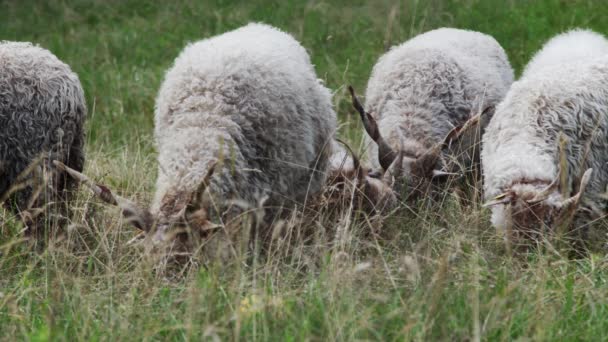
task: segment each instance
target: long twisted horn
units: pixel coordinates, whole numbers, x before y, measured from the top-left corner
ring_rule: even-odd
[[[453,141],[458,139],[466,132],[472,128],[477,126],[481,121],[482,116],[495,108],[493,106],[489,106],[480,113],[469,118],[464,124],[452,128],[444,138],[425,153],[418,158],[417,163],[421,164],[425,168],[433,168],[437,162],[443,150],[451,145]],[[459,175],[438,170],[434,170],[428,174],[434,177],[436,177],[455,175]]]
[[[559,172],[558,170],[558,174],[556,177],[548,186],[543,189],[531,199],[526,201],[529,204],[535,204],[541,202],[545,200],[554,192],[559,188],[559,186],[561,178],[561,167]]]
[[[353,161],[353,165],[354,171],[360,174],[361,177],[363,169],[362,170],[359,156],[353,151],[349,144],[340,139],[336,138],[335,140],[344,146],[348,152],[351,156]]]
[[[152,216],[148,210],[141,208],[133,202],[127,199],[113,193],[108,187],[94,182],[83,174],[75,170],[56,160],[52,162],[58,169],[65,172],[80,183],[85,185],[96,195],[105,202],[112,205],[120,207],[123,215],[127,220],[127,221],[137,228],[146,232],[148,232],[152,228],[153,222]]]
[[[389,167],[397,156],[395,152],[386,142],[380,134],[377,123],[373,116],[366,112],[356,95],[353,87],[349,86],[348,88],[351,95],[353,106],[359,113],[365,129],[369,136],[375,141],[378,146],[378,154],[379,162],[384,171],[388,170]]]
[[[575,209],[578,205],[582,196],[583,195],[590,180],[591,175],[594,169],[590,168],[586,170],[581,179],[579,190],[575,195],[567,199],[562,202],[562,207],[569,209]]]

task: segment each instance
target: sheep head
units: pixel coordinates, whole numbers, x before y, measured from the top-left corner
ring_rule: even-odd
[[[188,232],[195,232],[202,233],[216,227],[208,219],[203,198],[203,194],[209,184],[215,169],[215,163],[211,166],[196,192],[189,194],[176,194],[166,196],[162,204],[159,217],[154,217],[149,210],[138,205],[132,201],[117,195],[104,185],[96,183],[83,174],[70,168],[58,161],[53,161],[54,165],[61,171],[65,172],[80,183],[85,185],[98,197],[103,201],[120,208],[126,221],[146,234],[151,234],[154,242],[172,241],[176,236]]]
[[[517,182],[511,185],[508,190],[484,204],[484,207],[493,207],[493,224],[498,228],[505,229],[511,233],[510,239],[516,241],[522,238],[534,238],[539,235],[543,228],[555,229],[557,225],[568,223],[572,218],[579,206],[582,197],[590,180],[593,171],[591,168],[586,170],[580,179],[577,192],[569,197],[565,197],[559,186],[563,175],[561,167],[554,181]]]
[[[370,169],[362,166],[359,157],[354,152],[348,144],[336,138],[339,143],[343,145],[348,153],[340,156],[341,160],[331,167],[328,179],[330,185],[339,189],[339,194],[348,194],[353,193],[355,202],[360,203],[364,210],[371,212],[375,212],[384,208],[396,206],[397,202],[397,198],[392,188],[382,180],[373,175]]]
[[[353,107],[357,110],[367,133],[378,146],[378,160],[382,170],[378,170],[376,174],[381,176],[384,183],[395,187],[399,194],[403,190],[407,190],[408,195],[407,199],[412,200],[427,192],[433,181],[452,176],[459,175],[444,170],[444,163],[442,159],[443,150],[448,147],[466,131],[478,125],[483,114],[492,109],[488,108],[481,113],[469,119],[464,125],[453,128],[443,140],[428,150],[422,153],[412,153],[401,148],[397,151],[393,150],[380,133],[377,123],[373,115],[365,111],[353,88],[349,85],[349,89],[352,99]]]

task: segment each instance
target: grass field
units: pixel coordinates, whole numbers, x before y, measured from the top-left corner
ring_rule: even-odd
[[[489,223],[488,213],[477,204],[462,206],[448,195],[442,208],[403,208],[371,234],[367,220],[319,220],[318,230],[309,237],[298,234],[297,216],[288,222],[293,232],[289,241],[277,241],[271,252],[251,255],[227,264],[211,262],[171,281],[154,271],[155,262],[136,245],[126,244],[136,233],[121,220],[119,211],[104,206],[82,190],[69,228],[42,251],[33,251],[22,239],[21,226],[8,211],[0,213],[0,340],[291,340],[553,340],[573,341],[608,340],[608,256],[598,252],[577,260],[570,260],[548,245],[527,256],[511,256]],[[490,33],[503,45],[518,73],[546,38],[571,27],[587,27],[608,34],[608,2],[601,0],[551,0],[305,1],[184,1],[96,0],[0,1],[0,40],[32,41],[50,50],[78,73],[86,93],[89,110],[86,172],[143,204],[151,198],[156,174],[155,153],[152,137],[154,99],[165,71],[186,43],[218,34],[252,21],[264,21],[291,33],[309,50],[318,74],[335,93],[335,106],[344,125],[340,135],[350,142],[359,142],[361,129],[347,100],[345,85],[352,84],[362,92],[374,62],[387,48],[421,32],[445,25]]]

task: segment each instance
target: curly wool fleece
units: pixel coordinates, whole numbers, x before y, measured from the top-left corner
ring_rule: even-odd
[[[419,155],[444,139],[451,129],[461,125],[479,110],[496,104],[502,100],[513,80],[513,72],[503,48],[490,36],[477,32],[447,28],[442,28],[419,35],[392,49],[380,58],[374,67],[367,87],[366,98],[366,109],[376,117],[380,133],[394,150],[402,149],[408,154]],[[369,158],[375,167],[379,167],[377,147],[366,134],[366,141],[369,146]]]
[[[211,165],[222,158],[224,164],[216,168],[208,190],[218,201],[238,199],[253,203],[264,195],[269,197],[268,205],[290,205],[304,200],[307,195],[319,191],[324,181],[329,161],[329,146],[336,128],[336,115],[332,108],[330,93],[317,78],[307,52],[292,36],[272,27],[262,24],[250,24],[239,29],[191,44],[184,49],[166,75],[157,98],[155,114],[155,135],[158,152],[159,173],[151,212],[156,217],[169,219],[184,209],[203,180]]]
[[[535,190],[540,190],[557,177],[560,154],[559,147],[560,133],[568,140],[566,146],[568,185],[574,191],[581,174],[588,168],[593,168],[593,174],[583,198],[583,205],[592,211],[605,210],[606,204],[600,195],[604,192],[608,183],[606,143],[608,139],[608,118],[605,113],[608,106],[608,40],[594,32],[575,30],[557,36],[547,42],[527,66],[521,79],[514,83],[506,97],[499,106],[484,135],[481,155],[484,174],[484,195],[487,201],[508,190],[523,191],[531,181],[546,183]],[[499,228],[506,227],[510,219],[506,204],[492,207],[492,223]],[[557,194],[556,203],[563,200],[562,194]]]
[[[42,156],[58,160],[81,172],[84,162],[84,133],[83,126],[86,114],[86,107],[84,95],[78,76],[68,66],[47,50],[29,43],[13,42],[0,42],[0,196],[8,190],[15,181],[16,177],[35,159]],[[64,191],[73,187],[73,181],[60,175],[54,184],[55,188],[52,192],[60,195],[60,199],[65,199]],[[24,208],[32,190],[28,188],[16,194],[14,198],[18,207]]]

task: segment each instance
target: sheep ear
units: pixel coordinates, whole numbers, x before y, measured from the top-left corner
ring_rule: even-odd
[[[133,202],[127,199],[115,194],[107,187],[103,185],[95,183],[83,174],[70,168],[57,160],[53,161],[54,166],[61,171],[65,172],[80,183],[85,185],[96,195],[106,203],[117,206],[121,209],[123,215],[128,222],[137,228],[146,232],[150,231],[153,225],[153,221],[152,216],[148,210],[141,208]]]
[[[379,170],[372,170],[368,173],[368,177],[378,179],[382,178],[383,174],[383,172]]]
[[[378,146],[378,154],[379,162],[385,172],[390,167],[397,155],[393,150],[386,142],[380,134],[377,123],[373,116],[365,111],[361,103],[356,95],[353,86],[348,87],[352,100],[353,106],[358,112],[368,135],[372,138]]]
[[[489,207],[503,204],[507,204],[511,202],[513,200],[513,196],[507,192],[507,193],[500,194],[490,201],[487,202],[482,205],[484,207]]]
[[[459,176],[459,174],[457,173],[448,172],[440,170],[434,169],[432,172],[432,178],[440,178],[454,176]]]

